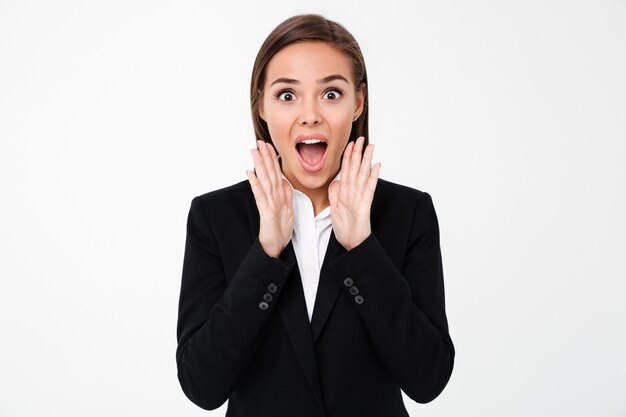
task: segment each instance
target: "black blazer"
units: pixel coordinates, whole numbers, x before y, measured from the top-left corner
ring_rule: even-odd
[[[259,214],[248,180],[193,198],[188,217],[177,331],[178,344],[176,355],[179,382],[187,398],[204,409],[216,409],[229,400],[226,416],[239,417],[394,417],[407,416],[400,389],[416,402],[425,403],[437,397],[447,384],[453,368],[455,350],[449,334],[444,302],[444,285],[437,218],[430,194],[378,178],[371,209],[372,235],[349,252],[339,244],[332,231],[323,263],[311,323],[308,316],[298,267],[291,240],[278,259],[266,255],[259,242]]]

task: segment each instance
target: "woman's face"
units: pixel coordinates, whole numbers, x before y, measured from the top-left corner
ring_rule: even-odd
[[[282,160],[282,172],[295,188],[304,192],[328,186],[340,169],[341,156],[348,142],[352,123],[362,113],[364,101],[364,84],[356,93],[350,62],[346,56],[327,43],[319,42],[302,42],[285,47],[272,58],[268,64],[262,102],[259,109],[260,116],[267,123],[272,140]]]

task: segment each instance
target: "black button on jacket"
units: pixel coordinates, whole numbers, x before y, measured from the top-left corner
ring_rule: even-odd
[[[349,252],[339,244],[332,231],[323,263],[311,323],[309,321],[295,253],[290,242],[277,259],[266,254],[259,243],[259,215],[249,183],[245,181],[193,198],[188,216],[178,320],[176,358],[179,382],[187,397],[203,409],[216,409],[228,400],[227,417],[407,417],[400,389],[416,402],[425,403],[437,397],[448,383],[453,367],[455,352],[449,333],[445,310],[443,274],[437,218],[430,194],[379,178],[371,209],[372,234]],[[344,283],[348,276],[359,290],[356,298]],[[273,293],[272,301],[266,301],[268,290]]]

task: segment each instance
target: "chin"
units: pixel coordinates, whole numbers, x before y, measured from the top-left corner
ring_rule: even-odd
[[[325,186],[327,179],[328,181],[328,177],[324,172],[320,172],[313,174],[304,172],[298,176],[298,180],[303,187],[309,189],[317,189]]]

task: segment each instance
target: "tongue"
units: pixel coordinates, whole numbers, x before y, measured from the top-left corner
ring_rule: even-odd
[[[306,163],[311,165],[315,165],[320,162],[324,154],[327,145],[321,142],[314,144],[299,144],[297,148],[302,158]]]

